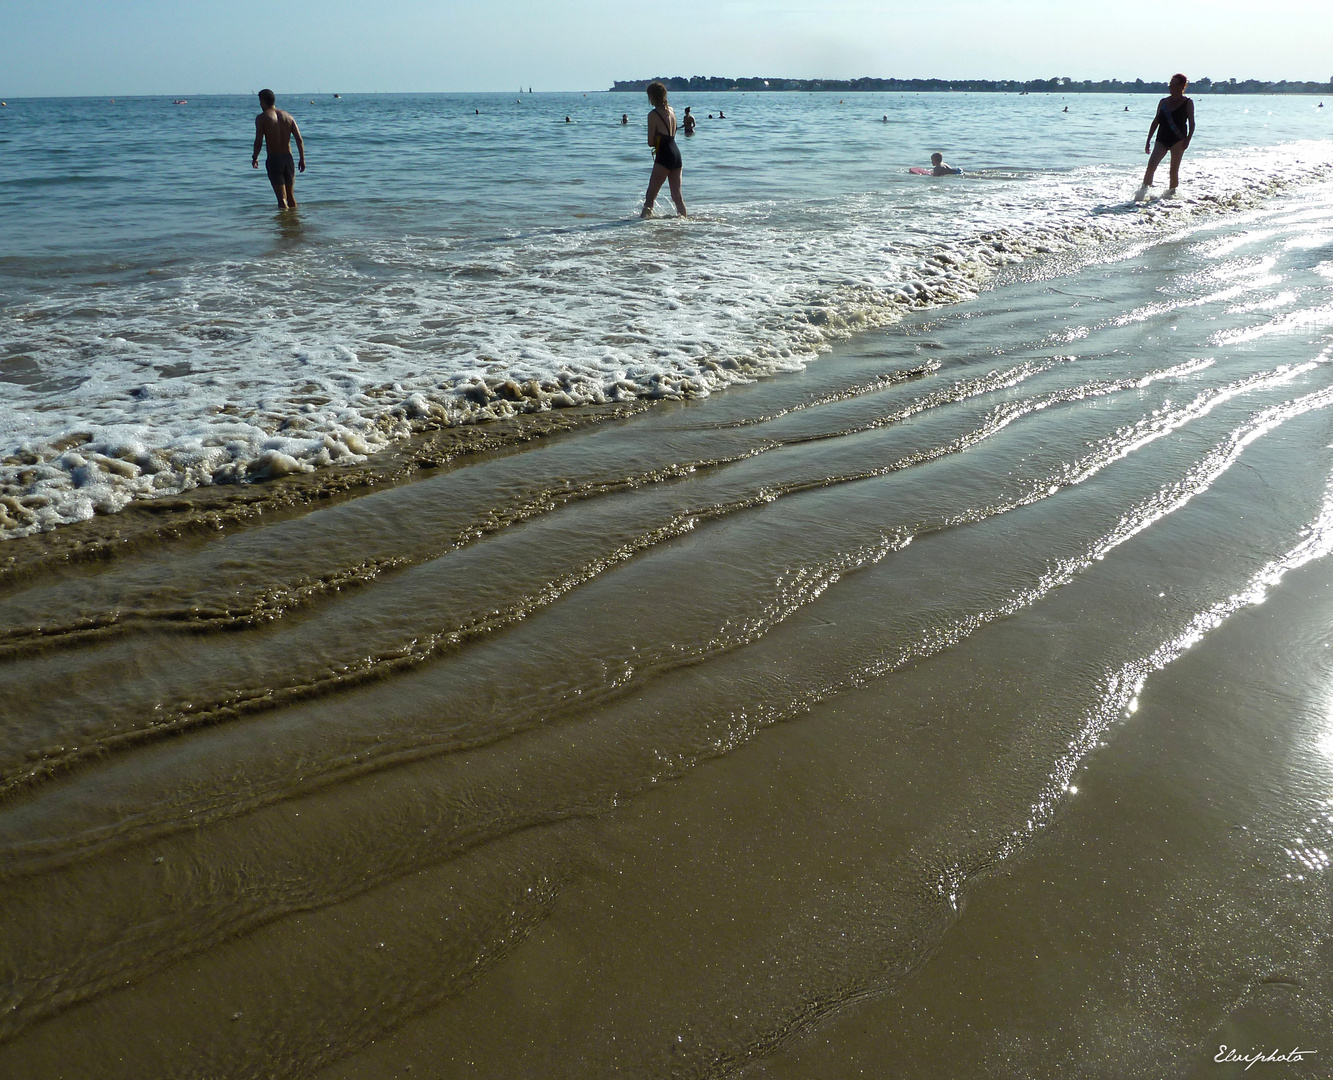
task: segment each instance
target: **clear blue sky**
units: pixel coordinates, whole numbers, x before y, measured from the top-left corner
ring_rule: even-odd
[[[1149,4],[1088,3],[1084,0],[693,0],[649,4],[604,0],[434,0],[279,0],[275,3],[147,0],[0,0],[0,96],[175,94],[251,91],[268,84],[280,92],[508,90],[529,85],[540,90],[605,90],[613,80],[663,74],[776,75],[795,77],[1165,78],[1177,69],[1197,77],[1329,80],[1333,75],[1333,4],[1328,0],[1187,0]]]

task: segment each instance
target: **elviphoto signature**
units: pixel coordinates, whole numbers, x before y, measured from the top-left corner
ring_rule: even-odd
[[[1261,1051],[1253,1052],[1247,1055],[1222,1043],[1213,1059],[1216,1063],[1245,1063],[1245,1072],[1257,1063],[1280,1063],[1301,1062],[1305,1056],[1314,1055],[1317,1051],[1294,1048],[1290,1051],[1273,1050],[1266,1054]]]

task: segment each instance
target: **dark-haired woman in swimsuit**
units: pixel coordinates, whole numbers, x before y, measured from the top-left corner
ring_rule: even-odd
[[[686,209],[681,192],[682,155],[675,140],[676,118],[667,101],[667,89],[661,81],[648,84],[647,94],[654,107],[648,116],[647,140],[657,153],[650,180],[641,217],[651,217],[656,197],[664,181],[669,182],[671,197],[679,216],[686,217]]]
[[[1170,177],[1168,195],[1173,195],[1178,186],[1180,163],[1195,131],[1194,102],[1183,94],[1189,82],[1184,74],[1175,74],[1169,82],[1170,95],[1160,101],[1145,144],[1145,153],[1150,153],[1150,159],[1137,197],[1143,197],[1152,185],[1156,167],[1166,155],[1170,154]],[[1151,146],[1154,132],[1157,136],[1156,145]]]

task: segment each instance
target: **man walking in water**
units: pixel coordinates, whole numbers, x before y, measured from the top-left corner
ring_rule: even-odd
[[[1173,196],[1178,188],[1180,163],[1195,131],[1194,102],[1183,94],[1188,84],[1186,76],[1178,73],[1169,81],[1169,96],[1160,100],[1145,143],[1145,153],[1150,153],[1150,159],[1140,188],[1134,197],[1139,200],[1144,198],[1152,185],[1156,167],[1169,152],[1171,158],[1168,197]],[[1158,137],[1155,146],[1151,145],[1154,131]]]
[[[294,195],[295,171],[305,172],[304,144],[297,123],[290,113],[276,108],[274,91],[264,88],[258,95],[263,110],[255,119],[256,133],[252,157],[252,167],[257,169],[261,145],[267,145],[266,171],[275,193],[280,209],[295,209],[297,205]],[[298,166],[294,164],[289,140],[295,138],[300,157]]]

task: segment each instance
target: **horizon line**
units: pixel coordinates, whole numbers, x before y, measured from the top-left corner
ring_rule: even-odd
[[[1045,78],[973,78],[870,76],[851,78],[764,76],[658,76],[648,78],[616,79],[610,87],[562,89],[535,91],[528,88],[380,90],[325,91],[321,89],[289,90],[281,93],[291,97],[427,95],[560,94],[607,94],[640,92],[647,83],[660,80],[678,92],[697,89],[702,92],[740,93],[823,92],[840,92],[844,93],[941,92],[933,89],[906,90],[901,88],[855,87],[856,83],[911,83],[958,84],[964,88],[952,92],[996,92],[979,86],[1004,89],[1013,86],[1045,93],[1089,93],[1084,87],[1113,84],[1118,88],[1107,93],[1133,92],[1135,87],[1146,89],[1167,85],[1164,80],[1105,78],[1101,79]],[[168,98],[257,96],[258,90],[162,91],[143,92],[48,93],[0,95],[0,100],[74,100],[108,98]],[[1190,82],[1191,88],[1245,86],[1300,86],[1312,89],[1287,91],[1291,93],[1333,93],[1333,80],[1240,78],[1215,79],[1205,76]],[[751,85],[686,87],[678,84],[696,81],[702,83],[726,83]],[[769,83],[798,84],[771,88]]]

